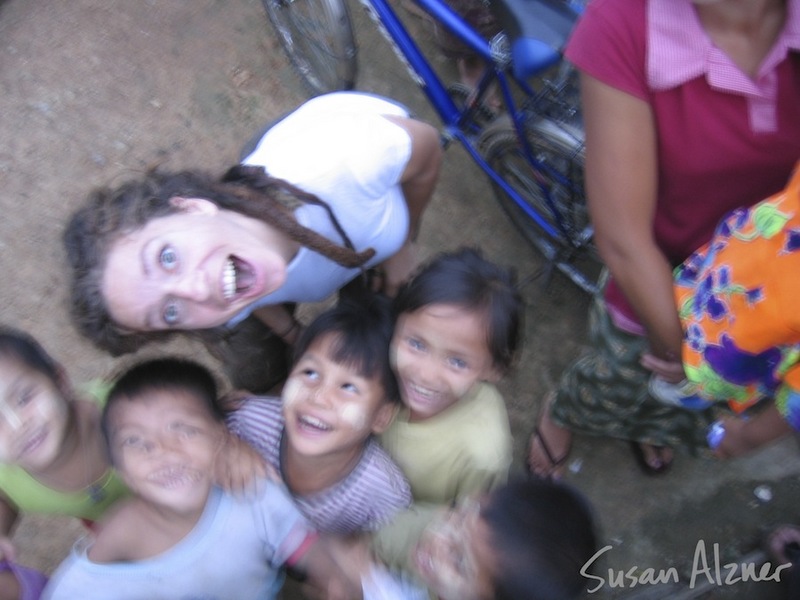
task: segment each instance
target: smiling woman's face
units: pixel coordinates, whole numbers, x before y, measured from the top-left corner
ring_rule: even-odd
[[[138,230],[125,234],[111,245],[102,277],[101,290],[111,317],[121,327],[134,331],[149,331],[170,329],[189,330],[212,328],[225,323],[254,301],[278,289],[285,281],[287,260],[275,243],[275,237],[262,222],[218,207],[209,201],[198,199],[176,199],[182,211],[154,219]]]

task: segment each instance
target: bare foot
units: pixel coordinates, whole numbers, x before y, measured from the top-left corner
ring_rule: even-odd
[[[671,466],[673,458],[673,449],[667,446],[658,446],[639,442],[631,441],[631,448],[639,464],[646,474],[653,475],[663,473]]]
[[[558,479],[562,477],[571,447],[572,437],[571,431],[558,425],[552,420],[550,412],[552,403],[554,399],[554,393],[552,392],[546,396],[535,428],[531,435],[528,447],[528,468],[531,472],[543,477]]]

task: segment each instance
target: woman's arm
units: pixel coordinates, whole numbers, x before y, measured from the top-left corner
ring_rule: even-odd
[[[433,193],[440,171],[443,155],[439,134],[436,128],[429,124],[410,118],[387,116],[387,119],[406,130],[411,139],[411,154],[401,177],[400,182],[409,211],[410,222],[409,231],[409,239],[413,240],[417,235],[422,215]]]
[[[253,314],[270,328],[273,332],[284,340],[287,344],[292,345],[296,342],[302,330],[302,326],[284,305],[281,304],[262,306],[254,310]]]
[[[422,215],[432,196],[440,171],[443,155],[438,131],[431,125],[414,119],[388,116],[386,118],[404,129],[411,138],[411,155],[401,176],[400,183],[409,212],[409,230],[407,240],[400,250],[383,263],[386,278],[383,291],[392,297],[399,287],[410,275],[416,265],[416,259],[412,246],[419,230]]]
[[[675,363],[680,359],[682,331],[673,294],[672,267],[655,242],[653,227],[656,206],[658,178],[656,133],[651,110],[644,101],[605,84],[583,73],[581,77],[583,107],[586,131],[586,183],[590,214],[595,228],[596,245],[604,261],[645,327],[653,354],[658,358]]]

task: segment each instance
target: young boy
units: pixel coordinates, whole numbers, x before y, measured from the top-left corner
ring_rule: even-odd
[[[521,327],[522,302],[509,272],[484,259],[477,250],[463,249],[456,252],[439,255],[418,272],[395,298],[396,325],[391,347],[393,364],[405,407],[381,438],[381,442],[409,479],[415,502],[448,503],[457,498],[484,491],[505,481],[512,458],[512,441],[505,404],[494,384],[512,364]]]
[[[69,558],[59,567],[45,591],[44,598],[61,599],[115,598],[119,600],[149,598],[259,599],[274,598],[281,583],[280,567],[285,564],[308,572],[312,580],[346,586],[329,563],[323,547],[284,491],[276,483],[266,482],[256,496],[240,497],[229,495],[212,485],[212,468],[223,439],[224,423],[216,403],[217,391],[213,376],[197,363],[175,359],[147,360],[124,374],[111,389],[101,420],[113,465],[135,496],[119,505],[101,527],[95,540],[77,544]]]
[[[488,493],[466,497],[457,507],[447,508],[436,505],[417,505],[399,515],[392,524],[371,536],[370,553],[361,546],[348,548],[338,554],[346,557],[347,567],[361,572],[363,580],[379,588],[383,574],[373,566],[376,558],[391,569],[413,575],[408,587],[421,582],[427,589],[429,597],[441,600],[545,600],[578,598],[594,570],[588,567],[597,550],[596,526],[588,503],[580,493],[562,483],[539,479],[512,480]],[[363,573],[369,570],[377,575],[371,583]],[[401,578],[396,577],[382,587],[386,591]],[[405,593],[387,598],[405,598],[411,594]]]
[[[256,449],[281,475],[300,510],[318,531],[343,534],[376,529],[389,521],[395,512],[408,506],[412,500],[409,485],[401,471],[373,437],[388,428],[399,403],[399,395],[389,359],[389,344],[392,333],[392,322],[388,302],[379,296],[344,301],[319,315],[303,332],[296,347],[297,359],[284,388],[283,398],[252,398],[226,418],[229,429]]]

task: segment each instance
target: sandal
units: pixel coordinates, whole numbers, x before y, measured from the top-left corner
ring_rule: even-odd
[[[547,474],[536,473],[529,461],[527,461],[527,469],[530,474],[538,475],[548,479],[556,479],[561,477],[556,475],[555,471],[566,462],[569,455],[569,451],[559,458],[555,458],[552,452],[540,431],[538,426],[534,426],[530,441],[530,447],[537,441],[540,447],[549,462]]]
[[[529,473],[535,475],[549,479],[556,479],[560,478],[559,468],[565,464],[570,453],[571,447],[571,443],[562,456],[556,457],[554,452],[542,433],[542,422],[549,410],[550,403],[552,402],[552,394],[545,399],[545,406],[543,411],[539,415],[538,422],[534,427],[529,439],[527,454],[526,467]],[[537,471],[531,463],[530,458],[531,450],[537,442],[548,462],[548,466],[544,472],[541,470]]]
[[[631,450],[637,462],[645,474],[653,476],[665,473],[671,467],[672,461],[666,462],[663,459],[666,446],[661,446],[649,445],[653,449],[656,455],[659,465],[655,466],[648,461],[643,447],[640,442],[632,441],[630,443]]]

